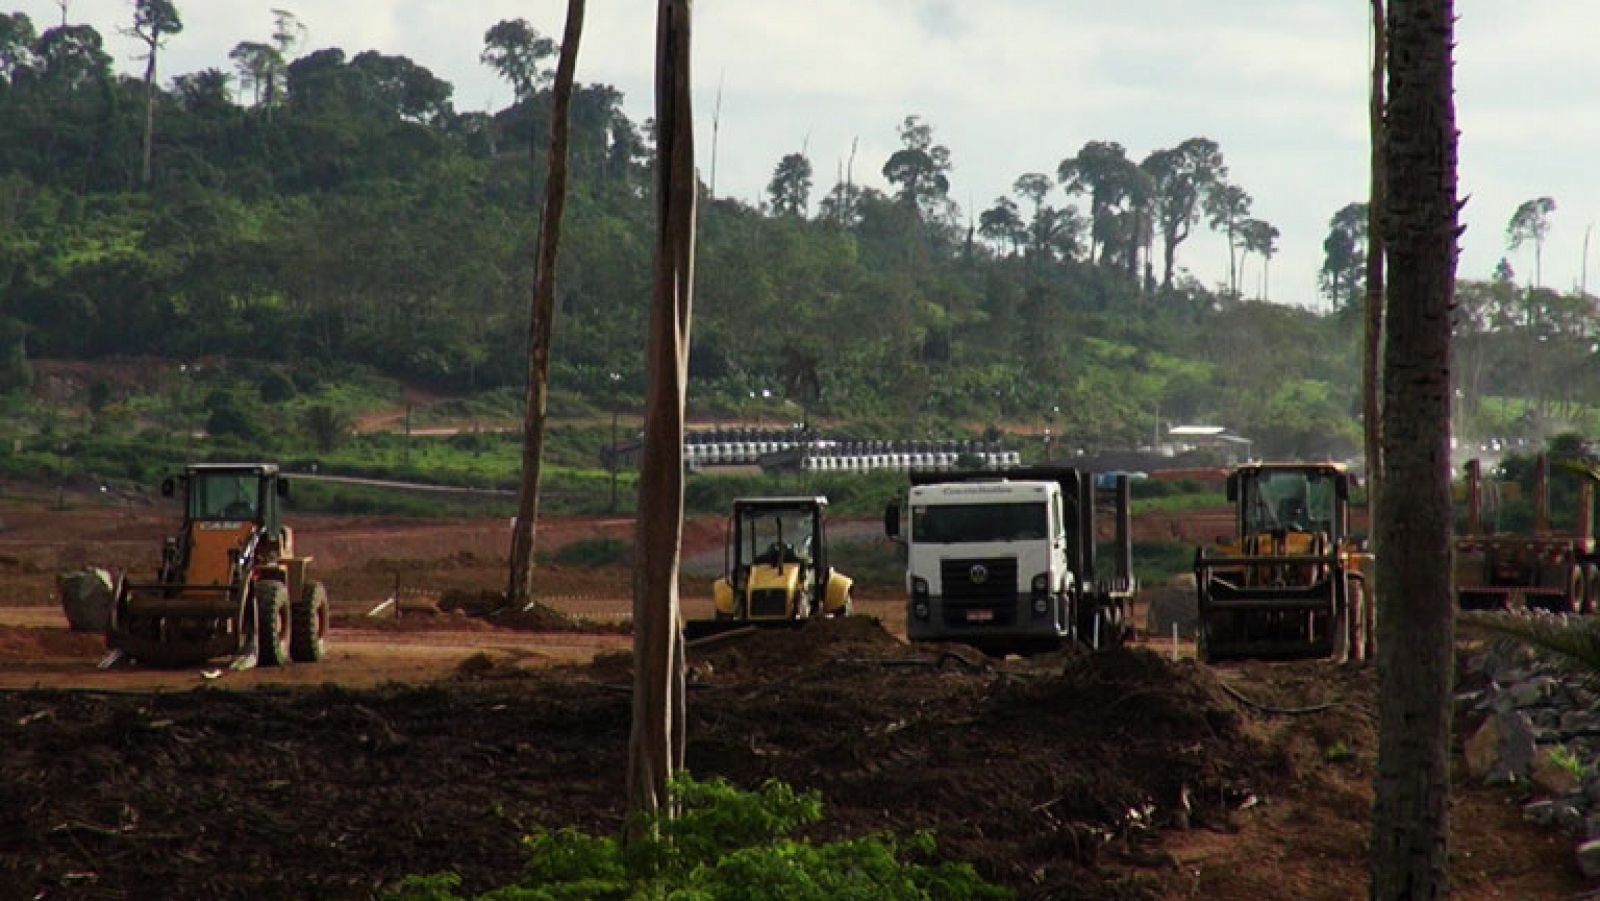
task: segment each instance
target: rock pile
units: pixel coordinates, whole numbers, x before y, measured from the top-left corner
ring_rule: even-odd
[[[1524,808],[1525,816],[1541,825],[1562,830],[1576,838],[1578,862],[1586,876],[1600,879],[1600,712],[1593,674],[1575,669],[1554,655],[1540,653],[1511,640],[1501,640],[1463,660],[1462,690],[1456,694],[1457,713],[1466,721],[1464,752],[1467,774],[1488,784],[1527,785],[1534,795]],[[1569,629],[1596,629],[1596,624],[1574,620]]]

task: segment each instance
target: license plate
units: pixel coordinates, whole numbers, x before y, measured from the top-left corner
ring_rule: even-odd
[[[994,616],[994,611],[989,609],[976,609],[967,611],[966,618],[968,622],[988,622],[993,620]]]

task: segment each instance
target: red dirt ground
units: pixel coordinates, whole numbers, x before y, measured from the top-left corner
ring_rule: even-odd
[[[96,670],[100,639],[69,633],[48,595],[56,566],[93,561],[149,566],[172,514],[160,508],[81,507],[59,513],[5,500],[0,512],[0,652],[0,806],[1,896],[63,898],[364,897],[403,874],[455,868],[478,890],[516,878],[520,835],[537,824],[611,830],[619,825],[629,681],[626,634],[528,631],[517,623],[432,610],[446,591],[496,588],[503,577],[504,522],[427,524],[315,517],[295,524],[338,602],[330,661],[206,677],[201,671]],[[1202,668],[1129,651],[989,663],[958,647],[950,657],[900,644],[901,600],[860,598],[858,610],[885,618],[887,633],[865,618],[739,638],[691,655],[689,767],[751,787],[773,777],[823,791],[833,818],[817,835],[936,828],[944,850],[1030,898],[1352,898],[1364,895],[1365,845],[1375,747],[1372,670],[1313,663]],[[1524,823],[1514,798],[1462,782],[1455,797],[1455,895],[1466,898],[1565,898],[1585,890],[1566,840]],[[616,620],[630,609],[625,570],[539,569],[541,595],[567,613]],[[631,532],[631,521],[587,519],[546,523],[540,547]],[[1314,717],[1273,717],[1239,705],[1217,687],[1219,678],[1268,705],[1337,704]],[[721,546],[719,521],[694,522],[686,545],[703,553]],[[366,610],[391,593],[400,574],[401,619],[367,619]],[[686,614],[706,613],[704,584],[686,586]],[[1184,831],[1177,810],[1185,786],[1195,808]],[[1209,528],[1208,519],[1177,517],[1178,530]]]

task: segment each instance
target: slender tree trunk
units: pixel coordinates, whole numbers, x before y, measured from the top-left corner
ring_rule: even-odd
[[[1385,199],[1383,146],[1384,118],[1384,76],[1387,48],[1384,0],[1371,0],[1374,54],[1369,98],[1370,162],[1368,220],[1368,246],[1366,262],[1365,334],[1363,377],[1363,404],[1369,523],[1376,525],[1382,484],[1381,380],[1384,292],[1384,249],[1382,222]],[[1368,590],[1376,597],[1376,585]]]
[[[683,439],[692,301],[697,178],[695,170],[690,84],[690,38],[691,0],[658,0],[656,103],[657,142],[656,201],[659,228],[647,350],[648,381],[634,571],[634,648],[635,674],[627,794],[631,834],[637,838],[648,817],[668,809],[668,781],[681,765],[684,745],[684,663],[678,592],[683,506]]]
[[[529,326],[529,348],[521,478],[517,514],[513,527],[507,602],[521,608],[531,603],[535,537],[547,410],[550,355],[555,311],[554,294],[560,232],[566,194],[570,102],[586,0],[568,0],[567,18],[552,94],[552,117],[545,196],[538,237],[538,255]]]
[[[1374,808],[1371,897],[1380,901],[1444,898],[1448,893],[1449,753],[1455,605],[1451,581],[1450,347],[1458,228],[1456,124],[1453,100],[1453,0],[1391,0],[1388,13],[1388,113],[1384,139],[1387,270],[1391,278],[1386,314],[1383,426],[1384,502],[1378,522],[1378,570],[1384,601],[1378,656],[1380,744]]]
[[[158,24],[151,24],[152,32],[148,42],[149,50],[144,77],[144,85],[146,97],[146,107],[144,121],[140,183],[141,187],[148,189],[152,182],[153,128],[157,89],[155,79],[157,64],[157,56],[161,35]]]
[[[1175,263],[1175,255],[1177,243],[1171,234],[1164,234],[1164,266],[1161,286],[1163,290],[1171,289]]]

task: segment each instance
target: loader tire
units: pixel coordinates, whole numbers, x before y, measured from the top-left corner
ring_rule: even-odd
[[[1361,662],[1368,660],[1369,644],[1369,632],[1372,626],[1366,615],[1367,608],[1363,583],[1353,580],[1348,583],[1347,596],[1348,600],[1347,617],[1349,632],[1349,656],[1351,660]]]
[[[1590,616],[1596,612],[1597,602],[1600,602],[1600,570],[1592,565],[1583,567],[1583,601],[1579,613]]]
[[[325,587],[322,582],[314,581],[306,585],[299,600],[292,612],[292,632],[290,644],[290,655],[295,662],[318,662],[326,657],[326,640],[330,619],[329,604]]]
[[[254,594],[257,617],[258,664],[262,666],[280,666],[290,663],[291,612],[288,589],[283,583],[274,581],[260,581],[255,584]]]

